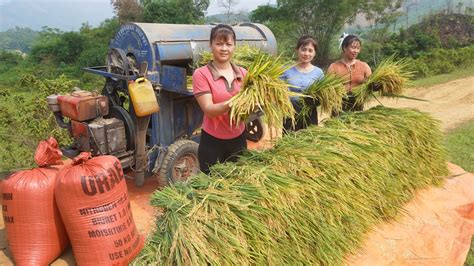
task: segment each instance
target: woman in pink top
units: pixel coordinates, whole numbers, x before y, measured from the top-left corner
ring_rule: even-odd
[[[200,142],[198,150],[198,155],[200,166],[200,170],[205,173],[209,173],[209,167],[218,162],[231,161],[235,161],[240,154],[247,148],[246,140],[244,136],[245,125],[243,122],[238,124],[230,123],[229,111],[230,107],[229,103],[231,98],[239,92],[243,83],[243,79],[247,71],[231,62],[232,56],[235,48],[236,40],[235,31],[229,26],[220,24],[211,29],[210,42],[210,46],[213,56],[213,60],[206,65],[197,69],[193,75],[193,91],[196,99],[204,114]]]
[[[354,35],[346,35],[343,40],[341,46],[343,58],[331,64],[327,72],[343,76],[346,81],[344,84],[346,88],[349,97],[343,101],[343,111],[363,111],[363,106],[355,104],[355,99],[352,94],[352,90],[366,81],[366,79],[370,76],[372,72],[368,64],[357,59],[356,58],[361,49],[361,42],[359,38]]]

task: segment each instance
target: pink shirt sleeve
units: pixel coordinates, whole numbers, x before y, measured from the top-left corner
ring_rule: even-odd
[[[246,76],[248,71],[244,68],[242,67],[240,67],[240,70],[242,74],[244,79],[245,79],[245,75]]]
[[[209,84],[204,74],[202,69],[197,69],[193,74],[192,78],[193,88],[193,92],[196,98],[197,97],[206,93],[211,93],[211,89]]]

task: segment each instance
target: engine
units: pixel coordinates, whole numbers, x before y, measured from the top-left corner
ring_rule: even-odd
[[[121,158],[126,153],[127,145],[126,131],[123,120],[115,118],[106,118],[109,112],[108,97],[96,93],[80,90],[78,90],[66,95],[51,95],[47,97],[48,106],[54,113],[57,122],[60,127],[68,129],[70,134],[74,140],[72,146],[67,149],[63,150],[66,157],[75,157],[79,152],[86,151],[91,152],[93,156],[100,155],[114,155]]]

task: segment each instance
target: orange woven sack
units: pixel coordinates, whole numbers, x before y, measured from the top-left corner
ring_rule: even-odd
[[[58,148],[58,144],[55,138],[51,137],[46,141],[41,141],[36,150],[34,157],[36,164],[41,167],[46,165],[56,163],[54,162],[60,161],[62,157],[62,153]]]
[[[7,238],[15,265],[48,265],[58,257],[69,244],[68,238],[55,201],[54,191],[57,174],[64,165],[51,165],[49,164],[60,163],[61,155],[61,151],[57,149],[57,142],[53,139],[40,142],[36,151],[36,155],[42,158],[41,163],[43,167],[15,172],[2,181],[2,207],[3,217],[7,234]]]
[[[73,252],[78,265],[127,265],[140,251],[144,243],[143,238],[138,234],[131,211],[126,182],[124,178],[123,171],[119,160],[112,156],[101,156],[90,159],[90,153],[84,152],[77,157],[73,159],[73,164],[62,169],[58,175],[55,194],[60,213],[71,241]]]

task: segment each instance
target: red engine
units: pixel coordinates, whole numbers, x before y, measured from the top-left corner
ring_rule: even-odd
[[[85,121],[89,120],[94,119],[100,116],[106,116],[109,110],[108,107],[108,100],[106,96],[100,95],[94,95],[93,93],[86,91],[76,91],[69,95],[65,95],[57,96],[57,101],[62,115],[76,121]]]
[[[96,93],[79,90],[67,95],[51,95],[47,97],[49,108],[54,112],[58,125],[63,128],[67,128],[74,140],[73,145],[68,149],[64,149],[64,154],[70,158],[82,151],[88,151],[95,155],[101,155],[108,154],[113,155],[119,158],[128,156],[131,152],[127,152],[127,138],[124,123],[122,120],[113,117],[105,118],[109,113],[109,107],[107,97]]]

